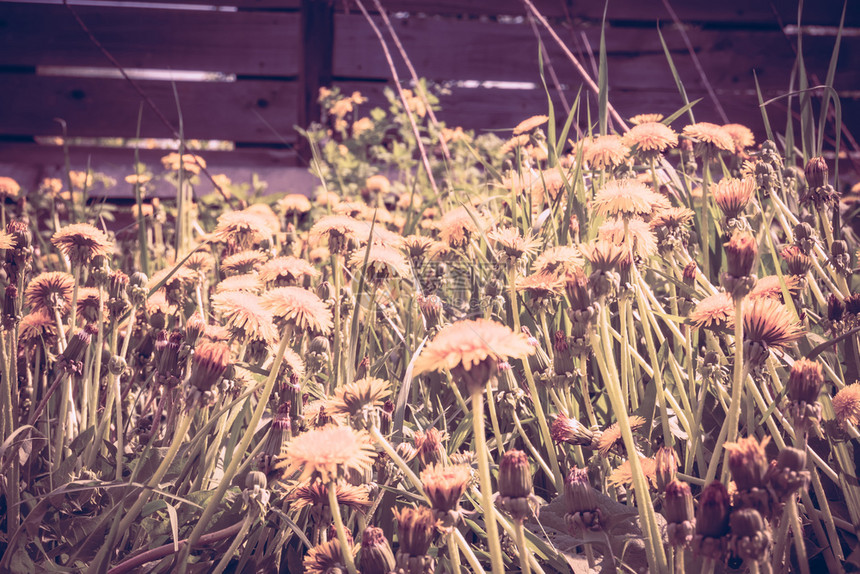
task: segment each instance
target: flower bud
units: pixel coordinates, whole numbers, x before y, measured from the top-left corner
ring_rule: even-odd
[[[418,306],[424,316],[426,323],[426,327],[428,331],[434,329],[439,325],[442,318],[443,304],[441,298],[434,294],[428,296],[418,295],[417,300]]]
[[[831,294],[828,299],[827,317],[829,322],[833,323],[841,321],[845,313],[845,305],[842,300],[838,299],[836,296]]]
[[[691,261],[683,270],[683,274],[682,275],[684,284],[689,287],[694,287],[698,273],[698,268],[695,261]]]
[[[696,521],[696,534],[709,538],[721,538],[728,533],[729,521],[730,498],[726,488],[720,481],[715,481],[705,487],[701,495]]]
[[[793,229],[795,245],[805,254],[809,254],[813,249],[816,242],[814,230],[810,224],[805,222],[797,224]]]
[[[597,499],[594,488],[590,484],[587,470],[574,467],[570,469],[565,481],[564,490],[566,505],[569,513],[586,512],[592,512],[598,509]]]
[[[802,358],[796,361],[792,366],[787,385],[787,395],[789,400],[797,402],[812,403],[817,402],[824,380],[821,363]]]
[[[748,508],[741,508],[732,512],[730,520],[731,534],[731,540],[730,544],[733,554],[744,561],[760,562],[765,560],[770,543],[770,535],[761,514],[756,510]]]
[[[209,391],[218,383],[229,364],[230,358],[230,351],[228,346],[222,343],[203,343],[197,347],[192,358],[191,374],[188,380],[189,386],[203,392]]]
[[[369,526],[363,531],[358,563],[359,570],[364,574],[390,574],[395,568],[395,558],[389,543],[384,534],[382,529],[371,526]]]
[[[430,508],[422,506],[414,508],[394,509],[394,515],[398,522],[398,537],[400,545],[398,553],[411,557],[425,557],[435,536],[435,516]]]
[[[737,233],[724,246],[726,255],[727,265],[727,273],[732,276],[738,278],[750,276],[752,273],[758,251],[756,242],[752,235],[745,233]]]
[[[524,452],[517,450],[508,450],[503,455],[499,466],[498,489],[499,495],[503,497],[516,498],[528,498],[532,493],[533,486],[532,481],[532,474],[528,459]]]
[[[245,487],[248,489],[254,489],[255,487],[261,489],[265,489],[267,486],[267,478],[265,474],[261,472],[257,471],[252,471],[247,474],[245,481]]]
[[[813,157],[808,161],[804,171],[808,186],[811,188],[819,188],[827,185],[829,181],[829,169],[824,157],[816,156],[818,157]]]
[[[674,481],[679,463],[679,459],[675,449],[665,446],[658,450],[655,456],[656,470],[656,481],[658,490],[663,491],[670,482]]]
[[[695,525],[692,494],[688,484],[674,479],[666,485],[663,512],[667,521],[667,536],[671,545],[683,547],[689,544],[693,537]]]
[[[566,416],[562,414],[558,414],[553,422],[551,429],[551,436],[556,443],[564,442],[573,445],[590,446],[593,440],[593,432],[577,420]]]

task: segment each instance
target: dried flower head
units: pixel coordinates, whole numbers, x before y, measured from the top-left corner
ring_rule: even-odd
[[[314,293],[299,287],[278,287],[265,293],[262,298],[262,304],[267,309],[278,319],[286,322],[301,330],[326,335],[330,332],[333,326],[331,309]]]
[[[43,342],[48,349],[52,347],[57,335],[56,322],[52,316],[44,310],[37,310],[23,316],[18,326],[19,338],[21,344],[35,347]]]
[[[195,388],[202,393],[210,392],[213,387],[219,382],[230,362],[230,350],[228,346],[222,343],[214,343],[204,342],[197,346],[192,356],[191,373],[188,380],[189,387]]]
[[[625,179],[623,180],[612,180],[596,193],[593,202],[596,213],[605,216],[623,216],[648,215],[655,211],[659,211],[670,207],[671,205],[668,199],[661,194],[655,192],[648,186],[635,180]]]
[[[390,574],[396,568],[395,558],[388,541],[385,536],[383,530],[372,526],[369,526],[363,531],[358,563],[359,570],[363,574]]]
[[[424,465],[443,462],[445,451],[442,441],[447,436],[434,427],[430,427],[424,432],[419,431],[415,433],[413,440],[416,454]]]
[[[351,471],[362,473],[369,469],[376,455],[366,431],[357,431],[348,427],[329,426],[308,431],[293,438],[287,446],[286,459],[282,476],[287,477],[300,470],[299,482],[313,476],[319,476],[324,483],[328,483]]]
[[[433,511],[427,507],[422,506],[415,508],[394,508],[394,515],[398,523],[398,537],[400,544],[398,555],[402,554],[411,557],[425,557],[435,536],[436,519]]]
[[[853,383],[842,388],[831,400],[836,422],[837,421],[842,424],[848,423],[856,425],[860,422],[860,383]]]
[[[55,309],[64,312],[68,310],[70,303],[74,286],[74,279],[72,275],[64,272],[44,272],[31,279],[25,291],[25,298],[32,311],[42,311],[51,315]]]
[[[278,333],[274,325],[272,313],[264,307],[261,298],[251,293],[238,291],[228,291],[212,295],[213,309],[224,318],[226,325],[236,336],[271,342],[277,339]]]
[[[87,263],[97,256],[105,256],[109,255],[112,244],[105,233],[90,224],[83,223],[69,225],[60,229],[52,236],[51,241],[73,264]]]
[[[558,414],[553,422],[551,429],[551,436],[555,442],[565,442],[572,445],[589,446],[592,444],[594,434],[590,429],[577,420],[566,416],[562,414]]]
[[[765,487],[765,476],[769,467],[769,462],[765,449],[771,437],[765,437],[760,443],[755,437],[739,438],[736,443],[725,443],[724,447],[728,453],[728,465],[735,483],[739,492]]]

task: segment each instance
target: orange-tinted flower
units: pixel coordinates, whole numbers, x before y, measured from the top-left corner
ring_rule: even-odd
[[[369,250],[365,249],[357,249],[349,259],[349,264],[352,269],[359,270],[364,267],[367,278],[374,283],[380,283],[393,276],[401,278],[409,278],[411,274],[410,265],[401,252],[397,249],[380,245],[372,245]]]
[[[376,408],[381,407],[384,401],[391,393],[390,384],[385,380],[373,377],[366,377],[343,385],[336,389],[334,398],[329,403],[329,409],[335,414],[347,414],[353,417],[366,407]]]
[[[609,484],[618,487],[625,487],[630,488],[633,484],[633,478],[630,460],[625,460],[619,467],[612,471],[608,479]],[[657,488],[656,462],[654,458],[643,457],[639,456],[639,463],[642,473],[647,478],[648,482],[653,488]]]
[[[287,286],[273,289],[265,293],[262,299],[264,307],[270,311],[276,318],[291,324],[299,330],[320,333],[326,336],[333,328],[332,313],[323,301],[314,293],[303,288]]]
[[[268,342],[273,341],[279,336],[272,320],[272,314],[264,308],[259,297],[251,293],[238,291],[228,291],[213,295],[212,299],[213,309],[223,317],[227,327],[237,335]]]
[[[583,159],[593,169],[601,169],[617,167],[625,162],[630,153],[630,148],[624,144],[621,137],[616,135],[605,135],[596,137],[586,141],[583,153]]]
[[[269,223],[263,216],[245,211],[228,211],[219,216],[217,224],[211,235],[213,240],[224,243],[239,250],[251,249],[265,239],[270,239],[273,233],[269,227]]]
[[[516,286],[518,291],[527,291],[532,297],[543,298],[563,294],[565,282],[561,276],[548,273],[535,273],[519,279],[518,278]]]
[[[333,539],[313,547],[309,549],[303,560],[303,568],[305,574],[330,574],[338,572],[342,573],[347,571],[347,567],[342,548],[337,538]],[[350,543],[350,551],[354,557],[358,551],[358,546],[354,546]]]
[[[317,477],[300,484],[286,496],[287,500],[291,501],[290,508],[295,511],[308,506],[313,507],[328,505],[328,486]],[[338,503],[356,511],[362,512],[371,506],[367,486],[354,486],[339,480],[335,485],[335,492]]]
[[[625,233],[625,222],[620,219],[607,219],[600,227],[598,231],[598,238],[623,247],[634,254],[642,258],[647,258],[657,253],[657,238],[651,230],[649,224],[638,218],[632,218],[628,220]]]
[[[735,147],[735,153],[741,154],[746,148],[754,147],[755,143],[755,138],[753,132],[747,127],[741,124],[727,124],[722,126],[722,129],[727,132],[732,139]]]
[[[576,270],[581,269],[584,262],[581,253],[576,247],[566,245],[562,246],[555,246],[548,249],[540,254],[533,263],[532,268],[535,273],[542,273],[555,274],[559,276],[563,276]]]
[[[622,141],[636,152],[643,154],[647,156],[664,152],[669,148],[677,146],[678,142],[678,136],[672,129],[664,124],[657,122],[649,122],[636,125],[622,137]]]
[[[7,177],[0,177],[0,199],[16,199],[20,192],[20,186],[14,179]]]
[[[498,362],[509,358],[523,358],[533,353],[534,349],[528,342],[527,337],[521,333],[515,333],[507,326],[485,319],[459,321],[444,327],[424,349],[415,361],[413,373],[418,374],[446,369],[462,368],[466,371],[488,359]]]
[[[514,128],[513,133],[514,136],[527,133],[545,124],[549,118],[545,115],[535,115],[521,122]]]
[[[645,113],[636,115],[630,118],[630,123],[634,125],[638,125],[646,123],[661,122],[664,118],[663,114],[657,113]]]
[[[74,277],[66,272],[44,272],[31,279],[25,291],[25,298],[32,311],[43,311],[49,315],[53,314],[53,309],[58,309],[62,313],[69,309],[74,285]]]
[[[856,425],[860,422],[860,383],[854,383],[841,389],[831,400],[835,416],[835,420],[841,423],[846,422]]]
[[[781,348],[802,337],[804,332],[799,322],[788,308],[780,302],[770,298],[765,297],[755,299],[744,305],[744,331],[745,339],[762,344],[766,347],[772,347]]]
[[[624,180],[612,180],[596,193],[593,203],[596,212],[601,215],[623,216],[646,215],[672,206],[665,196],[655,192],[649,186],[632,180],[626,179]]]
[[[736,218],[743,212],[753,195],[755,190],[755,180],[751,177],[745,177],[744,179],[724,178],[711,188],[714,201],[723,213],[728,219],[732,219]]]
[[[613,242],[599,239],[597,239],[587,244],[583,244],[579,245],[579,250],[589,263],[594,271],[608,271],[617,270],[617,268],[630,265],[631,261],[631,254],[630,250]]]
[[[266,261],[266,257],[262,252],[254,250],[247,250],[238,252],[223,259],[221,263],[221,270],[227,275],[239,275],[251,273],[255,271]]]
[[[614,423],[605,430],[604,430],[599,439],[597,447],[600,454],[604,456],[608,455],[612,448],[622,444],[622,439],[621,430],[618,423]],[[631,431],[636,431],[646,423],[645,418],[638,416],[630,416],[629,421]]]
[[[275,258],[263,264],[259,269],[258,275],[260,280],[267,285],[276,287],[283,286],[297,285],[302,283],[307,278],[314,278],[319,277],[321,273],[307,261],[303,259],[290,256],[284,256]]]
[[[233,275],[221,281],[216,285],[216,293],[222,293],[230,291],[239,292],[245,292],[257,294],[262,290],[263,286],[256,273],[247,273],[249,274]]]
[[[445,524],[452,526],[459,516],[460,511],[459,506],[460,500],[471,480],[472,474],[471,467],[466,465],[453,465],[447,466],[437,463],[427,465],[420,475],[424,490],[430,500],[431,508],[437,513],[437,517]]]
[[[684,127],[683,134],[701,145],[708,146],[708,148],[717,151],[725,151],[732,152],[735,148],[734,142],[730,134],[720,126],[707,122],[699,122]]]
[[[763,277],[757,280],[753,289],[748,295],[748,298],[753,299],[760,297],[768,297],[780,301],[782,300],[782,287],[779,276],[773,275]],[[796,295],[800,287],[800,283],[798,277],[793,275],[784,275],[782,278],[785,284],[787,290],[791,295]]]
[[[329,426],[312,430],[294,437],[287,447],[285,468],[282,475],[286,477],[300,470],[299,482],[313,476],[319,476],[324,483],[328,483],[352,470],[361,474],[369,469],[376,455],[367,432],[357,431],[348,427]]]
[[[329,249],[334,253],[341,253],[346,247],[348,241],[352,239],[356,239],[359,233],[363,228],[365,224],[345,215],[331,215],[322,218],[311,228],[309,238],[312,243],[316,243],[324,239],[328,241]]]
[[[534,254],[540,245],[540,241],[532,237],[523,237],[515,227],[493,229],[487,236],[494,244],[502,261],[514,263],[521,258]]]
[[[309,198],[302,194],[288,194],[277,202],[276,206],[279,211],[285,215],[289,216],[306,213],[311,210],[312,206]]]
[[[18,325],[19,339],[22,344],[29,345],[36,345],[44,341],[47,348],[51,348],[56,338],[57,332],[55,319],[48,313],[43,310],[31,312],[23,317]]]
[[[463,248],[468,244],[472,234],[477,233],[480,225],[482,229],[486,224],[482,217],[475,212],[464,207],[460,207],[446,213],[442,218],[439,224],[440,234],[441,240],[453,248]]]
[[[702,299],[688,316],[696,328],[729,327],[733,325],[735,309],[732,297],[728,293],[720,292]]]
[[[66,226],[62,228],[53,235],[51,242],[56,247],[75,264],[88,262],[97,256],[105,256],[109,254],[112,244],[105,233],[90,224],[81,223]]]

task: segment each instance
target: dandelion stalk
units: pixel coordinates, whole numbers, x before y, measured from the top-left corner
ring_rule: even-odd
[[[488,546],[490,553],[493,574],[504,574],[504,564],[496,520],[492,513],[493,504],[492,499],[492,486],[488,460],[489,454],[487,449],[483,413],[483,393],[482,389],[477,389],[471,396],[473,419],[473,429],[475,444],[475,450],[478,461],[479,479],[481,486],[482,499],[481,504],[484,512]]]
[[[340,510],[340,506],[337,499],[336,488],[336,482],[333,480],[328,483],[326,488],[328,497],[329,507],[336,530],[338,540],[341,546],[343,558],[349,574],[357,574],[357,572],[352,552],[346,537],[346,533]]]
[[[530,552],[528,548],[525,533],[524,525],[522,520],[514,520],[513,522],[516,535],[516,541],[521,571],[524,574],[531,574],[531,570],[529,560],[529,556]]]

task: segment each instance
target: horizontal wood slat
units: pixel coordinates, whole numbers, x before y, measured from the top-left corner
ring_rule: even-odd
[[[131,4],[140,5],[141,3],[152,4],[171,5],[173,9],[184,10],[213,10],[217,9],[234,11],[235,10],[273,10],[282,11],[299,10],[302,0],[88,0],[88,4],[104,4],[107,8],[119,4]],[[34,3],[47,4],[62,4],[64,0],[35,0]],[[0,2],[7,2],[11,0],[0,0]]]
[[[260,76],[296,76],[299,72],[299,13],[221,12],[136,8],[79,6],[74,8],[102,45],[125,67],[182,70],[215,71]],[[22,3],[0,3],[0,66],[80,66],[111,67],[110,63],[81,28],[70,11],[65,6]]]
[[[531,26],[524,24],[503,24],[491,22],[444,20],[428,18],[407,18],[391,20],[419,76],[440,80],[540,81],[537,63],[538,43]],[[757,69],[762,88],[786,88],[795,57],[790,41],[782,32],[718,31],[690,30],[689,36],[711,82],[716,86],[754,88],[752,70]],[[621,88],[672,87],[674,81],[655,28],[643,29],[609,28],[606,34],[610,79],[610,86]],[[377,38],[363,16],[340,14],[335,19],[334,75],[345,78],[388,78],[391,74]],[[672,27],[662,31],[687,89],[701,89],[705,87],[688,53],[680,32]],[[835,86],[850,87],[860,85],[860,37],[845,37],[843,41]],[[822,76],[826,74],[834,39],[829,37],[804,38],[807,69]],[[544,48],[562,83],[579,83],[579,78],[569,60],[553,40],[543,33]],[[574,53],[580,52],[580,60],[591,69],[591,61],[584,51],[579,29],[575,34],[565,31],[564,38]],[[581,28],[595,53],[599,45],[600,30],[594,27]],[[399,64],[399,74],[408,75],[405,65]]]
[[[0,77],[5,92],[0,112],[0,135],[61,135],[60,124],[53,118],[62,118],[67,123],[69,135],[79,137],[134,137],[137,132],[137,118],[141,101],[136,91],[122,79],[52,77],[21,74],[5,74]],[[184,121],[185,137],[199,139],[222,139],[234,141],[280,143],[282,139],[293,140],[297,105],[297,83],[291,82],[255,81],[229,82],[175,82]],[[139,85],[174,126],[178,126],[178,114],[171,81],[139,81]],[[149,109],[144,107],[141,137],[172,137],[171,133]]]
[[[757,0],[725,0],[721,2],[710,0],[674,0],[669,3],[682,21],[690,22],[768,25],[776,26],[777,16],[787,23],[797,22],[797,2],[792,0],[779,0],[772,2]],[[521,16],[528,12],[523,0],[381,0],[383,7],[390,12],[403,12],[426,13],[436,15],[508,15]],[[650,22],[671,20],[670,15],[659,0],[611,0],[609,4],[607,16],[608,20]],[[573,21],[582,20],[601,21],[605,3],[576,0],[532,0],[539,11],[548,18],[569,18]],[[842,2],[806,2],[803,22],[807,24],[830,25],[838,23],[842,10]],[[849,0],[845,23],[850,26],[860,26],[860,3]]]

